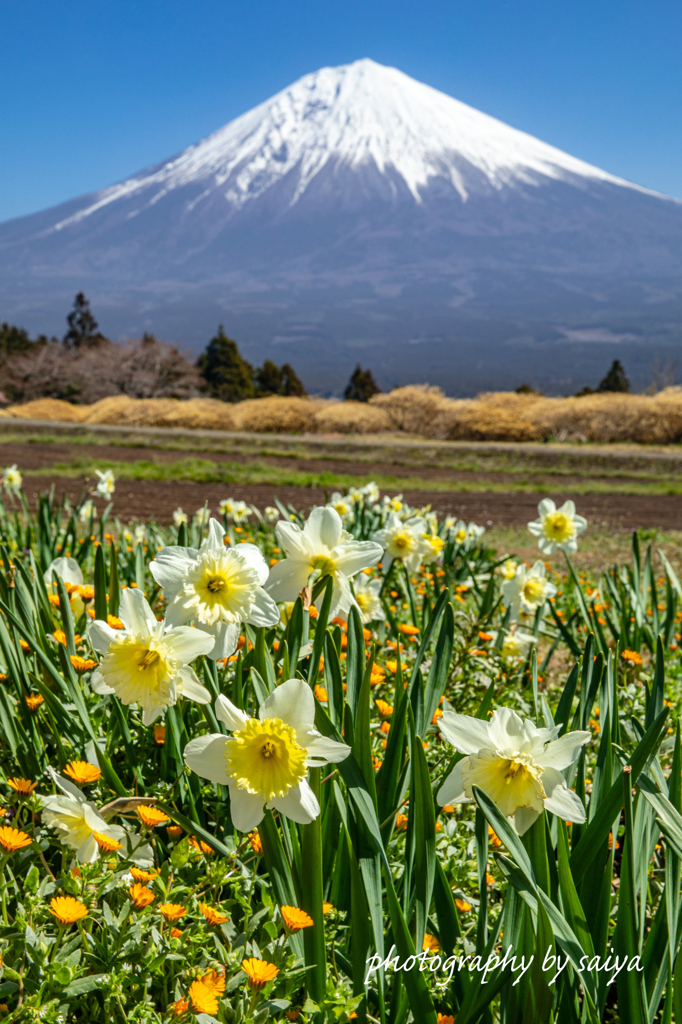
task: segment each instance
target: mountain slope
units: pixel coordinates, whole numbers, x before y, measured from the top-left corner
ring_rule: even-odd
[[[0,225],[0,319],[19,319],[35,329],[54,331],[75,289],[86,289],[107,332],[139,335],[145,328],[199,348],[222,319],[253,359],[273,352],[297,363],[310,386],[334,391],[342,384],[357,357],[375,366],[386,384],[430,377],[454,392],[519,383],[512,372],[549,387],[573,387],[612,353],[614,341],[630,346],[633,361],[645,364],[652,352],[678,342],[682,331],[682,205],[599,170],[391,69],[365,59],[340,68],[325,68],[304,78],[182,153],[121,183],[50,210]]]

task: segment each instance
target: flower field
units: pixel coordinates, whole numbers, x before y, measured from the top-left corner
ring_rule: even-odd
[[[29,1022],[255,1022],[493,1024],[616,1022],[636,1024],[682,1020],[682,750],[679,727],[682,587],[663,550],[642,549],[635,533],[631,561],[594,580],[577,573],[570,559],[589,524],[567,503],[541,502],[529,534],[539,547],[534,565],[489,548],[483,528],[413,509],[368,484],[304,515],[279,503],[262,511],[226,497],[217,515],[176,513],[173,526],[117,520],[114,476],[101,471],[97,491],[109,504],[100,517],[87,494],[73,506],[49,493],[30,511],[17,467],[9,467],[0,512],[0,1020]]]

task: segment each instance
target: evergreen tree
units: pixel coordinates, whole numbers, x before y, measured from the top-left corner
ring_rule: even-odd
[[[599,384],[597,390],[599,392],[613,392],[628,393],[630,390],[630,384],[620,360],[615,359],[609,371]]]
[[[221,324],[217,334],[209,343],[197,361],[197,365],[206,384],[206,389],[210,396],[228,402],[235,402],[254,397],[253,368],[240,354],[236,342],[227,336]]]
[[[83,348],[95,348],[108,340],[100,332],[97,322],[90,309],[90,305],[83,292],[79,292],[75,297],[72,312],[67,316],[68,330],[63,339],[63,343],[67,346],[78,349]]]
[[[26,330],[6,323],[0,323],[0,352],[7,355],[18,353],[21,354],[27,352],[34,343],[30,338]]]
[[[377,385],[370,369],[362,370],[360,364],[357,364],[344,393],[345,400],[350,400],[364,402],[368,402],[371,397],[379,393],[381,389]]]
[[[282,371],[273,361],[268,359],[263,364],[255,373],[255,387],[258,397],[265,397],[282,394]]]
[[[281,367],[282,382],[280,394],[287,396],[305,397],[307,393],[303,384],[290,364],[286,363]]]

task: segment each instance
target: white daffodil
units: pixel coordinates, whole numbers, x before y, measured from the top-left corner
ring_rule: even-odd
[[[270,506],[266,506],[264,510],[264,517],[267,523],[274,524],[278,520],[280,516],[280,512],[276,507]]]
[[[399,513],[404,510],[404,505],[402,499],[404,495],[400,494],[391,498],[387,495],[384,495],[382,501],[387,511],[397,513]]]
[[[219,509],[222,514],[230,519],[232,517],[234,508],[236,503],[233,498],[228,498],[220,501],[219,505]]]
[[[577,537],[587,528],[587,520],[583,517],[576,514],[575,503],[571,500],[567,500],[558,510],[552,499],[543,499],[539,504],[538,509],[539,515],[538,519],[528,524],[529,531],[535,536],[539,537],[539,550],[545,554],[551,554],[558,548],[570,553],[577,551]]]
[[[166,622],[158,622],[143,594],[138,589],[127,588],[122,593],[118,615],[124,625],[124,629],[114,629],[104,621],[95,620],[90,627],[89,636],[93,648],[102,656],[99,667],[90,680],[91,687],[98,694],[116,694],[123,704],[139,703],[143,712],[143,723],[148,726],[169,706],[174,706],[180,694],[203,705],[210,702],[210,694],[201,684],[189,663],[200,655],[211,653],[215,640],[210,634],[184,626],[169,629]]]
[[[362,570],[377,564],[383,552],[379,545],[370,541],[356,541],[343,528],[340,516],[333,508],[319,507],[313,509],[303,529],[292,523],[279,522],[275,528],[279,545],[288,555],[272,568],[267,586],[268,593],[277,601],[294,601],[313,573],[317,572],[319,576],[330,575],[334,579],[330,617],[342,616],[346,618],[350,607],[357,604],[350,588],[349,579]]]
[[[241,622],[266,628],[279,622],[279,609],[263,587],[269,575],[269,569],[259,548],[251,544],[241,544],[228,548],[224,542],[225,532],[218,520],[210,519],[208,536],[199,549],[177,546],[164,547],[150,564],[151,574],[163,589],[168,603],[166,622],[173,627],[194,619],[199,629],[215,638],[215,646],[209,656],[214,660],[228,657],[236,650]]]
[[[503,563],[496,568],[495,572],[500,575],[506,580],[512,580],[516,573],[519,563],[511,558],[507,558]]]
[[[81,506],[78,513],[79,520],[84,523],[90,521],[90,519],[94,517],[96,513],[95,505],[92,499],[86,499]]]
[[[89,863],[98,859],[100,848],[95,835],[123,844],[126,838],[126,831],[120,826],[110,824],[75,785],[54,771],[50,771],[53,779],[64,795],[40,797],[43,807],[41,818],[45,826],[55,829],[60,842],[74,851],[77,861]]]
[[[110,498],[113,494],[115,490],[115,477],[113,471],[109,470],[104,471],[96,470],[96,473],[99,479],[94,492],[99,496],[106,499]]]
[[[354,487],[350,487],[348,493],[348,499],[352,505],[358,505],[363,503],[364,499],[364,495],[362,490],[358,488]]]
[[[360,572],[353,581],[353,587],[356,601],[359,608],[362,622],[366,624],[372,621],[384,620],[385,612],[379,596],[382,584],[381,579],[371,578]]]
[[[372,540],[383,547],[386,556],[382,559],[385,574],[389,571],[391,565],[394,560],[402,560],[410,572],[415,572],[420,566],[423,556],[427,556],[432,553],[432,547],[425,542],[426,522],[422,517],[415,517],[402,521],[396,512],[391,511],[383,528],[373,534]]]
[[[82,586],[84,583],[84,577],[79,563],[74,559],[70,557],[61,556],[53,560],[44,574],[44,579],[45,583],[51,586],[53,582],[53,572],[65,582],[64,583],[76,586]]]
[[[332,495],[328,506],[334,509],[342,520],[345,521],[350,516],[352,509],[352,504],[350,498],[341,494],[340,492],[334,492]]]
[[[138,524],[134,527],[133,534],[133,542],[136,544],[143,543],[146,539],[147,533],[146,528],[144,524]]]
[[[529,720],[523,720],[509,708],[497,709],[488,722],[468,716],[456,714],[449,707],[438,721],[438,729],[457,751],[468,756],[458,763],[444,782],[436,797],[442,806],[473,800],[473,786],[477,786],[486,793],[504,815],[510,819],[517,833],[522,835],[545,809],[568,821],[583,824],[586,819],[585,810],[578,796],[569,789],[561,772],[575,762],[583,745],[590,739],[590,733],[582,731],[568,733],[557,739],[561,727],[539,729]]]
[[[184,512],[182,508],[178,507],[172,514],[173,522],[176,528],[183,524],[188,524],[188,514]]]
[[[233,733],[231,737],[220,734],[205,735],[191,741],[185,748],[184,757],[188,767],[204,778],[229,786],[233,825],[240,831],[247,832],[258,826],[263,817],[265,806],[275,809],[298,823],[307,824],[316,818],[320,811],[317,799],[307,781],[308,767],[318,767],[345,760],[351,749],[344,744],[324,737],[314,728],[315,702],[310,686],[302,679],[289,679],[278,686],[261,706],[258,719],[250,718],[221,694],[215,704],[216,717]]]
[[[510,661],[517,661],[526,657],[529,646],[536,642],[536,638],[531,634],[527,633],[515,628],[513,632],[506,633],[502,644],[501,651],[502,656]],[[498,632],[493,630],[493,647],[497,641]]]
[[[435,531],[431,530],[423,535],[425,552],[422,557],[423,564],[429,564],[436,560],[441,555],[446,543]]]
[[[238,501],[234,503],[232,515],[235,524],[242,524],[247,522],[249,517],[252,515],[252,511],[248,505],[243,501]]]
[[[467,525],[463,520],[458,520],[450,529],[451,536],[453,536],[456,543],[461,545],[475,543],[485,531],[485,527],[482,527],[472,522]]]
[[[539,608],[544,608],[547,600],[555,594],[557,589],[546,577],[546,568],[543,561],[537,560],[530,570],[522,563],[517,566],[515,574],[511,579],[505,579],[502,585],[502,592],[505,602],[510,610],[511,621],[516,621],[520,615],[526,617],[533,616]]]
[[[5,488],[10,491],[17,492],[22,488],[22,474],[18,469],[17,464],[12,464],[14,465],[5,468],[2,477],[2,483]]]
[[[378,486],[373,480],[360,489],[361,493],[366,501],[371,504],[374,504],[380,500],[380,491]]]

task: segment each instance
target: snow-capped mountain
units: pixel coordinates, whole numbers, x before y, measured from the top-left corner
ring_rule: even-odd
[[[577,346],[582,346],[579,383],[616,343],[631,346],[633,359],[649,358],[650,348],[676,342],[682,317],[682,204],[604,172],[406,76],[398,70],[364,60],[312,73],[173,158],[106,189],[36,215],[0,225],[0,320],[14,319],[54,333],[75,290],[85,289],[109,334],[139,334],[145,329],[199,348],[221,320],[250,356],[259,359],[273,344],[285,347],[311,386],[334,391],[359,359],[373,366],[386,383],[429,378],[454,392],[518,382],[517,377],[571,388]]]

